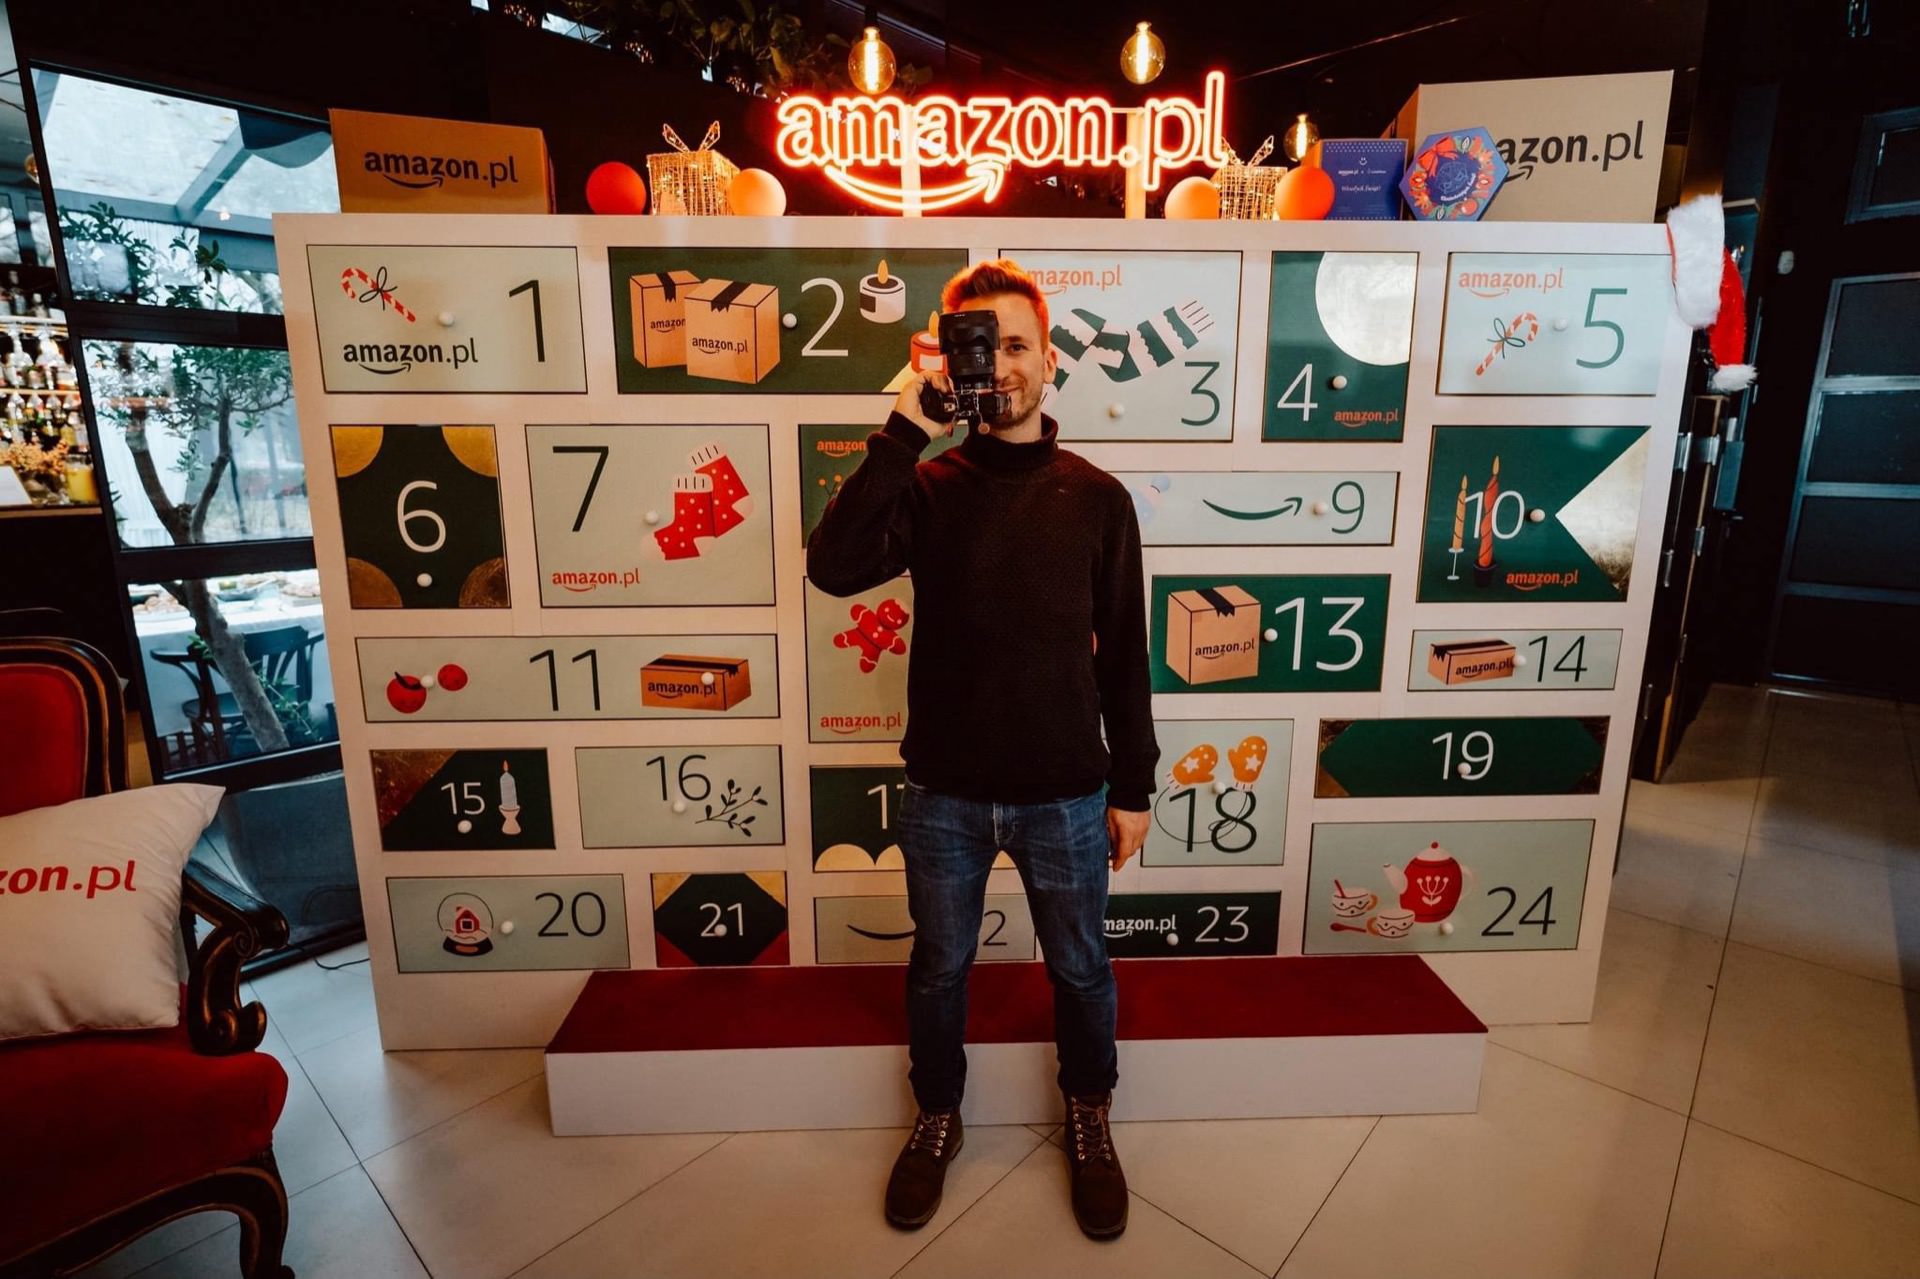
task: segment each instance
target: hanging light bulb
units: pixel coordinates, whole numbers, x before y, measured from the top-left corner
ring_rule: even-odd
[[[880,37],[878,27],[868,26],[864,30],[862,39],[852,46],[847,64],[849,77],[855,87],[867,94],[876,96],[885,92],[893,84],[896,73],[896,60],[892,50]]]
[[[1135,32],[1124,44],[1121,53],[1121,68],[1126,78],[1134,84],[1145,85],[1158,77],[1165,66],[1165,47],[1161,39],[1150,30],[1150,23],[1142,21],[1137,24]]]
[[[1320,132],[1305,113],[1300,113],[1295,123],[1287,128],[1284,134],[1283,148],[1287,157],[1298,165],[1320,140]]]

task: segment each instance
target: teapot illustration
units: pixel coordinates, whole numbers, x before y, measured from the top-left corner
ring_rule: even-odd
[[[1402,908],[1412,912],[1418,923],[1438,923],[1447,919],[1457,906],[1465,885],[1475,879],[1473,871],[1460,865],[1451,854],[1435,841],[1415,856],[1403,870],[1390,864],[1383,867],[1386,877]]]

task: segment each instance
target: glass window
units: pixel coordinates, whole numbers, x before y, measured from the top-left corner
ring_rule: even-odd
[[[279,314],[281,306],[270,220],[274,212],[337,211],[338,199],[330,136],[324,125],[56,72],[35,72],[49,171],[58,203],[74,292],[80,298]]]
[[[290,364],[283,350],[144,343],[87,339],[83,346],[98,427],[95,449],[113,495],[122,546],[133,548],[311,536],[306,479],[292,397]]]
[[[18,232],[12,207],[7,203],[0,200],[0,264],[18,264],[22,261]]]
[[[148,685],[152,714],[149,736],[160,744],[166,772],[217,764],[232,759],[338,740],[334,693],[326,650],[317,570],[308,569],[131,585],[128,589],[140,659]]]

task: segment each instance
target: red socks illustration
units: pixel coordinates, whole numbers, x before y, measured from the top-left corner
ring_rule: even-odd
[[[738,472],[719,445],[711,443],[696,450],[688,456],[694,474],[675,477],[673,519],[668,526],[655,530],[653,535],[661,555],[669,561],[699,556],[697,538],[721,536],[742,523],[753,510],[753,501]]]

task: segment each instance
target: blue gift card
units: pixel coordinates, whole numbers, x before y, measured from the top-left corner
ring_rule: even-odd
[[[1327,220],[1397,220],[1401,217],[1402,203],[1399,185],[1407,160],[1407,141],[1361,139],[1357,140],[1326,140],[1321,143],[1321,165],[1334,181],[1335,199]]]

